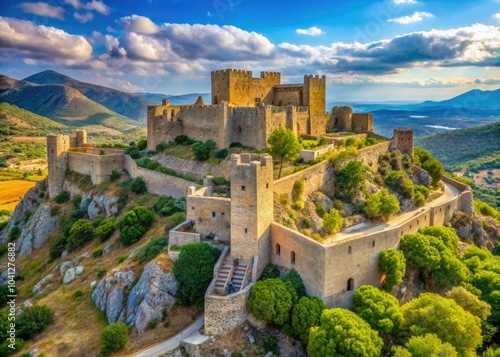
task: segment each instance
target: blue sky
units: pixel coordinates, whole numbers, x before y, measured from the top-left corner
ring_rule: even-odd
[[[191,1],[177,0],[58,0],[26,1],[2,1],[0,5],[0,73],[20,79],[46,69],[52,69],[78,79],[127,91],[143,91],[173,94],[210,91],[210,70],[226,68],[253,70],[256,77],[261,70],[282,72],[282,83],[300,83],[304,74],[327,75],[327,96],[329,101],[356,101],[360,102],[437,100],[448,98],[474,88],[490,90],[500,88],[500,0],[450,1],[394,0],[372,1],[331,1],[327,2],[232,0]]]

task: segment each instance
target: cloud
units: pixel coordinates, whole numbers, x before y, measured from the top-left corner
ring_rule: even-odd
[[[315,26],[314,26],[307,29],[297,29],[294,31],[298,34],[312,36],[316,36],[321,35],[326,33],[319,28]]]
[[[74,13],[74,18],[78,20],[79,22],[83,24],[93,20],[94,15],[90,12],[87,12],[83,14],[81,14],[77,12]]]
[[[496,23],[500,25],[500,13],[495,13],[497,14],[493,14],[492,17],[496,22]]]
[[[394,0],[394,3],[397,4],[415,4],[418,2],[415,0]]]
[[[494,79],[496,78],[489,78],[487,79],[476,79],[474,82],[474,84],[478,84],[493,85],[499,85],[500,83],[500,78]]]
[[[35,14],[41,16],[45,16],[62,20],[64,20],[64,14],[65,10],[61,7],[55,7],[48,4],[44,2],[39,2],[35,3],[23,3],[19,4],[22,11],[26,13]]]
[[[11,56],[17,56],[22,58],[41,59],[52,61],[59,59],[74,60],[84,60],[90,58],[92,53],[92,47],[88,41],[82,36],[69,34],[62,30],[52,27],[36,25],[34,22],[4,17],[0,17],[0,47]]]
[[[408,24],[422,21],[425,18],[430,18],[434,16],[430,13],[426,12],[414,12],[412,15],[408,16],[404,16],[397,18],[388,19],[388,22],[394,22],[402,24]]]
[[[134,15],[121,18],[118,23],[125,27],[126,31],[133,32],[143,34],[155,34],[159,32],[160,28],[149,19],[149,18],[137,15]]]
[[[83,3],[79,0],[64,0],[65,2],[66,3],[72,5],[74,8],[78,9],[82,9],[91,11],[95,11],[104,15],[108,15],[110,11],[109,6],[108,6],[101,1],[99,0],[91,0],[93,1],[87,3]]]
[[[117,31],[117,30],[110,26],[107,26],[106,29],[106,31],[113,33],[116,33]]]

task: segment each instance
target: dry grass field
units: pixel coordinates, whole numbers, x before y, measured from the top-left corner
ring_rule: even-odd
[[[27,191],[31,188],[35,186],[36,182],[33,182],[21,180],[14,180],[10,181],[6,181],[0,182],[0,210],[4,209],[9,211],[13,211],[15,207]]]
[[[46,136],[35,137],[31,136],[13,136],[11,137],[14,141],[24,143],[39,143],[45,145],[47,140]]]

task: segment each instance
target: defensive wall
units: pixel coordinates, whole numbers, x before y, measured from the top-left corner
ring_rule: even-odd
[[[197,243],[201,242],[201,234],[192,232],[186,232],[193,227],[195,222],[190,219],[185,219],[187,220],[171,229],[169,233],[168,245],[169,251],[171,246],[181,247],[186,244],[191,243]]]
[[[120,153],[102,155],[73,151],[69,151],[66,153],[67,159],[67,169],[84,175],[90,176],[93,184],[96,185],[101,183],[109,179],[109,175],[114,171],[122,171],[124,167],[124,156],[123,151]]]

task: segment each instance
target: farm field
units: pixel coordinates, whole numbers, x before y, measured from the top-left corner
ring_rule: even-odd
[[[13,180],[7,181],[0,182],[0,210],[7,210],[12,212],[17,204],[29,189],[35,186],[36,182],[33,182],[21,180]]]

